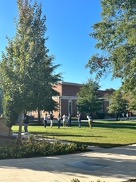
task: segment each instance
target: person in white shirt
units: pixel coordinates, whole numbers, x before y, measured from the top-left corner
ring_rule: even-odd
[[[92,128],[92,124],[93,120],[91,115],[87,115],[88,123],[89,127]]]
[[[50,127],[54,126],[53,125],[53,115],[54,114],[50,113]]]
[[[63,127],[66,127],[67,125],[67,115],[65,113],[62,117],[63,121]]]
[[[78,111],[77,116],[79,128],[81,128],[81,113],[79,112]]]

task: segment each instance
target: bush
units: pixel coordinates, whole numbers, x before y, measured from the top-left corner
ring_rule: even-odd
[[[76,179],[72,179],[72,181],[70,182],[80,182],[80,180]],[[97,180],[97,182],[102,182],[99,180]],[[92,180],[91,182],[93,182]]]
[[[46,141],[32,141],[28,142],[25,141],[21,144],[23,145],[16,145],[9,147],[0,147],[0,159],[8,159],[23,158],[38,157],[42,156],[46,156],[59,155],[72,153],[77,152],[85,151],[87,150],[87,146],[83,145],[82,147],[81,143],[79,148],[79,144],[75,144],[73,143],[69,144],[65,144],[58,142],[50,143]]]
[[[76,179],[74,179],[70,182],[80,182],[80,180]]]
[[[105,114],[103,113],[98,113],[96,114],[99,120],[100,119],[104,119],[105,118]]]
[[[6,123],[7,127],[11,128],[14,124],[16,124],[18,117],[18,115],[13,108],[14,108],[13,103],[12,101],[8,100],[9,101],[5,101],[4,104],[4,114],[6,118]]]

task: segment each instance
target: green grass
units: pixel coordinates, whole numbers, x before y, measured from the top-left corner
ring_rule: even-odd
[[[68,127],[64,128],[62,126],[59,130],[56,125],[51,128],[48,125],[47,129],[42,126],[29,126],[29,133],[40,135],[44,137],[52,138],[66,141],[77,142],[86,144],[91,145],[103,147],[111,147],[125,145],[132,144],[136,143],[136,121],[95,121],[93,124],[93,128],[91,129],[87,126],[87,122],[83,124],[85,125],[80,128],[77,126]],[[13,126],[13,132],[17,132],[18,130],[18,126]]]

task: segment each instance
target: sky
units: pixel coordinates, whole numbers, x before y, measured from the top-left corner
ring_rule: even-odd
[[[64,82],[81,83],[86,83],[89,78],[93,78],[95,75],[90,75],[89,70],[84,67],[88,62],[92,55],[96,54],[99,50],[95,49],[96,40],[92,38],[89,34],[93,31],[92,26],[96,23],[101,21],[101,14],[102,10],[100,0],[37,0],[37,2],[42,4],[42,9],[43,13],[46,17],[46,24],[47,30],[45,36],[49,37],[46,45],[49,50],[49,55],[53,55],[55,59],[53,63],[61,65],[56,72],[62,72],[62,78]],[[2,0],[0,8],[0,59],[3,50],[4,51],[7,44],[6,35],[10,38],[14,37],[16,33],[15,18],[18,17],[18,13],[17,0]],[[121,85],[120,79],[111,80],[111,75],[108,75],[104,78],[102,78],[99,84],[102,90],[111,88],[118,89]]]

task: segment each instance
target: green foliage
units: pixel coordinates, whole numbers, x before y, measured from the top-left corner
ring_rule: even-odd
[[[42,7],[35,2],[34,4],[30,4],[29,1],[22,0],[18,0],[19,18],[16,24],[16,35],[12,40],[8,39],[8,45],[6,46],[6,50],[2,57],[2,61],[0,65],[0,69],[2,77],[2,87],[5,100],[12,100],[14,106],[14,110],[19,113],[25,110],[29,111],[30,110],[50,110],[57,109],[57,104],[51,97],[58,95],[58,92],[54,90],[52,86],[57,83],[60,79],[60,74],[56,74],[55,72],[59,65],[55,65],[53,62],[53,57],[48,55],[49,50],[47,49],[46,44],[47,38],[45,38],[46,27],[45,24],[46,18],[44,15],[42,18]]]
[[[6,123],[9,128],[10,128],[15,124],[16,124],[18,118],[18,114],[15,112],[16,111],[12,109],[14,108],[13,105],[12,101],[5,101],[4,107],[5,105],[4,110],[4,115],[6,119]]]
[[[59,155],[72,153],[82,151],[86,151],[87,146],[81,147],[80,148],[77,146],[78,145],[73,143],[69,144],[65,144],[58,142],[50,143],[46,141],[33,141],[29,142],[25,142],[21,144],[23,145],[13,145],[9,147],[0,147],[0,159],[8,159],[23,158],[38,157],[42,156],[46,156]]]
[[[57,83],[60,79],[60,74],[55,73],[59,65],[55,65],[53,62],[53,57],[48,55],[49,50],[47,49],[46,44],[47,38],[45,38],[46,27],[45,24],[46,17],[44,15],[42,18],[42,7],[38,5],[36,1],[32,4],[30,3],[31,1],[22,0],[18,0],[19,18],[16,22],[16,35],[12,40],[8,39],[8,44],[5,51],[2,56],[2,60],[0,63],[1,82],[4,98],[6,100],[12,101],[13,110],[19,114],[20,122],[18,139],[18,143],[20,143],[21,136],[22,124],[23,115],[24,111],[39,110],[53,110],[57,109],[57,104],[52,97],[58,95],[58,92],[53,89],[53,85]]]
[[[123,92],[122,94],[121,90],[118,90],[114,92],[111,98],[111,102],[109,106],[109,113],[119,113],[117,114],[122,113],[126,112],[127,101],[123,98]]]
[[[79,182],[81,181],[75,178],[70,181],[72,182]]]
[[[81,181],[75,178],[71,180],[71,182],[80,182]],[[97,182],[102,182],[103,181],[97,180]],[[91,181],[91,182],[94,182],[94,181]],[[104,181],[103,182],[104,182]]]
[[[125,101],[126,99],[128,104],[127,107],[127,108],[130,112],[131,111],[135,110],[136,112],[136,94],[134,94],[131,92],[125,92],[124,97]]]
[[[136,44],[136,36],[135,32],[136,18],[136,1],[134,0],[126,0],[124,1],[120,0],[116,1],[112,0],[103,0],[101,1],[102,7],[102,21],[93,25],[94,32],[89,35],[98,40],[96,47],[105,53],[102,55],[97,54],[93,56],[92,57],[89,61],[86,67],[90,69],[90,73],[96,73],[96,77],[99,78],[105,73],[113,72],[113,77],[118,77],[122,79],[124,83],[126,89],[130,91],[130,90],[134,93],[136,93],[136,48],[135,50]]]
[[[99,119],[104,119],[105,117],[105,113],[96,113],[96,114]]]
[[[101,106],[101,102],[98,97],[98,93],[97,92],[99,88],[99,85],[97,83],[90,80],[81,88],[81,89],[77,95],[77,104],[78,110],[82,113],[88,113],[92,114],[92,113],[97,111],[100,110]]]
[[[2,104],[3,100],[2,90],[0,88],[0,116],[3,112],[3,108]]]

